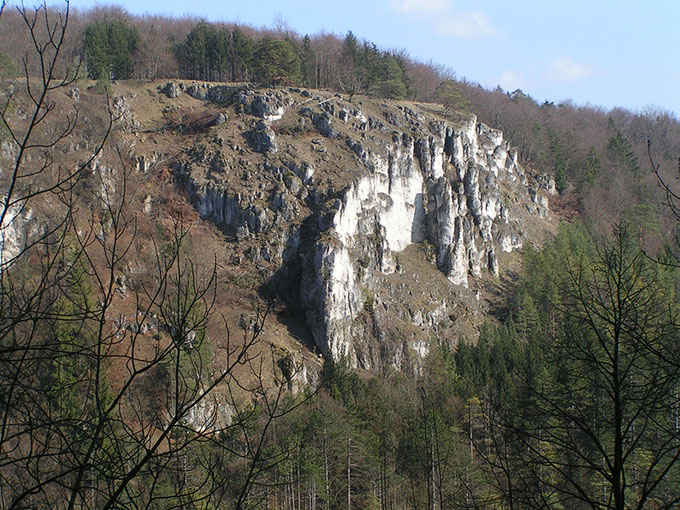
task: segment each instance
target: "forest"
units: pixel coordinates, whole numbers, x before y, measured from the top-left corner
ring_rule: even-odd
[[[403,50],[384,50],[349,33],[300,35],[283,25],[265,29],[186,18],[133,16],[115,7],[75,10],[9,8],[0,10],[0,79],[3,83],[0,142],[10,161],[1,172],[0,241],[10,247],[12,221],[32,204],[49,199],[50,227],[35,233],[32,242],[0,256],[0,507],[9,509],[36,508],[216,509],[225,508],[330,509],[585,508],[673,508],[680,504],[680,351],[678,316],[680,198],[674,184],[680,153],[680,123],[673,113],[654,110],[639,112],[536,101],[521,91],[487,90],[435,64],[415,61]],[[486,319],[476,343],[432,335],[430,351],[419,370],[370,373],[353,370],[345,359],[324,359],[317,383],[289,392],[298,367],[284,362],[266,372],[257,344],[272,305],[263,298],[249,323],[230,327],[215,311],[218,263],[199,259],[180,220],[149,247],[154,270],[136,290],[138,324],[111,326],[117,271],[141,253],[135,217],[127,211],[134,179],[88,185],[83,176],[115,137],[113,109],[102,120],[60,119],[49,94],[87,82],[105,98],[113,81],[159,79],[262,83],[273,86],[330,89],[352,101],[361,96],[442,104],[447,112],[468,112],[505,133],[525,169],[554,179],[557,194],[551,207],[561,223],[556,235],[541,246],[522,249],[522,269],[508,287],[504,302]],[[86,160],[73,165],[61,162],[82,126],[95,135]],[[233,409],[226,419],[213,413],[202,423],[196,413],[222,387],[229,388],[218,396]],[[19,116],[9,84],[27,84],[28,110]],[[102,212],[95,222],[82,218],[93,207],[78,201],[89,192]],[[213,321],[223,322],[224,346],[208,341]],[[144,340],[148,323],[165,323],[152,345]],[[172,397],[161,403],[158,387],[171,388]]]

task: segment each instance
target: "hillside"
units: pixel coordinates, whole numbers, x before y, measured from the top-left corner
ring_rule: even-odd
[[[105,151],[80,184],[82,191],[126,178],[135,189],[127,215],[138,215],[139,236],[155,236],[180,211],[193,230],[210,233],[200,243],[204,258],[217,253],[224,276],[219,291],[225,300],[257,290],[250,298],[276,299],[277,309],[263,338],[298,353],[309,350],[352,360],[352,364],[372,370],[387,365],[404,371],[421,362],[433,332],[451,342],[475,341],[480,323],[518,263],[512,252],[528,241],[539,243],[547,231],[554,230],[548,207],[549,191],[518,165],[515,154],[499,132],[477,123],[473,115],[448,115],[437,105],[376,100],[356,95],[351,103],[331,93],[296,89],[266,89],[189,82],[114,85],[112,102],[123,115],[114,124],[115,145],[126,150],[123,161],[110,160]],[[94,109],[105,99],[86,87],[67,90],[59,101]],[[133,258],[116,278],[132,286],[142,262]],[[249,305],[225,306],[230,317],[249,313]],[[87,140],[75,140],[74,146],[91,147]]]
[[[520,92],[488,91],[356,38],[301,38],[295,34],[263,33],[234,25],[168,20],[160,33],[178,31],[176,40],[137,30],[149,21],[110,10],[74,13],[68,38],[66,20],[37,11],[53,28],[31,25],[30,10],[1,19],[2,33],[26,19],[29,38],[13,47],[2,37],[0,60],[0,342],[0,506],[4,508],[257,508],[314,509],[577,508],[672,508],[680,499],[678,300],[677,194],[671,176],[680,142],[678,121],[660,112],[643,115],[537,102]],[[9,72],[21,46],[34,49],[24,77]]]
[[[184,377],[193,391],[215,384],[206,402],[188,400],[183,420],[200,430],[221,430],[251,397],[227,384],[233,378],[243,390],[253,383],[264,392],[287,389],[294,395],[318,384],[323,359],[378,373],[421,374],[430,349],[476,342],[486,316],[503,303],[520,266],[516,251],[529,242],[539,247],[547,233],[557,229],[548,205],[555,184],[524,171],[502,133],[465,114],[449,114],[439,105],[354,96],[351,101],[329,91],[191,82],[113,83],[110,99],[91,82],[79,82],[50,94],[50,113],[40,137],[59,132],[75,110],[84,120],[58,138],[48,154],[4,140],[2,167],[19,169],[14,204],[6,214],[1,257],[9,279],[30,257],[48,258],[54,235],[61,236],[58,267],[32,277],[46,279],[36,290],[65,278],[64,295],[47,308],[58,324],[83,306],[90,310],[77,335],[61,332],[79,344],[99,327],[98,342],[110,353],[100,360],[112,390],[138,393],[139,405],[125,404],[121,414],[143,413],[127,424],[156,420],[159,434],[171,409],[165,401],[180,381],[151,390],[169,377],[162,361],[164,349],[187,351]],[[30,125],[30,99],[20,93],[13,96],[13,115],[7,117],[14,133]],[[219,367],[235,352],[244,357],[221,379]],[[128,363],[138,358],[149,374],[141,375]],[[21,175],[38,177],[27,189],[21,185]],[[69,312],[60,311],[63,298],[77,307]],[[4,84],[19,91],[25,83],[18,80]],[[56,155],[59,172],[47,171]],[[236,336],[244,336],[241,348],[233,344]]]

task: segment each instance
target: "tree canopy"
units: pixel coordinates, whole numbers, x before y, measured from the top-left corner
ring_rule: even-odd
[[[264,39],[257,45],[254,55],[255,64],[254,67],[254,74],[256,79],[264,83],[272,83],[275,78],[281,78],[289,80],[296,85],[302,81],[302,70],[301,61],[290,42],[278,39]]]
[[[137,29],[122,20],[113,20],[103,19],[88,26],[85,30],[84,50],[86,63],[89,76],[94,79],[124,79],[132,77],[134,70],[134,58],[140,43],[140,39]]]

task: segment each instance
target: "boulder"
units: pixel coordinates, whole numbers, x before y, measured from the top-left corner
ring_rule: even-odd
[[[290,94],[284,91],[269,91],[262,93],[257,93],[253,91],[243,91],[238,95],[237,102],[243,106],[245,112],[261,118],[270,122],[281,119],[287,108],[294,104]]]
[[[166,84],[160,91],[165,94],[168,98],[176,98],[180,96],[181,90],[179,86],[176,82],[171,81]]]
[[[278,149],[275,137],[275,133],[266,121],[262,120],[257,123],[255,128],[251,133],[254,150],[261,153],[276,153]]]

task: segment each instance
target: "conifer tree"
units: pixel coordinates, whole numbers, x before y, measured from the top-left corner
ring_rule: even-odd
[[[636,246],[627,227],[618,226],[612,241],[601,242],[592,257],[583,252],[563,256],[567,270],[552,274],[558,282],[558,299],[552,302],[556,324],[539,339],[532,363],[523,367],[515,398],[508,398],[505,403],[505,423],[510,441],[518,441],[523,446],[515,451],[519,464],[527,466],[538,480],[540,490],[532,494],[533,501],[546,505],[586,505],[593,508],[672,508],[680,501],[677,488],[680,433],[675,422],[680,376],[677,370],[679,355],[675,327],[675,303],[666,268],[655,267]]]
[[[308,35],[305,35],[303,41],[301,53],[300,53],[302,77],[302,84],[308,87],[316,88],[316,56],[311,45],[311,40]]]
[[[88,26],[85,31],[85,59],[89,76],[93,79],[126,79],[132,76],[134,69],[134,57],[140,44],[140,38],[136,29],[123,20],[111,20],[103,19]]]
[[[291,44],[287,40],[265,39],[260,42],[255,52],[254,59],[255,68],[254,69],[255,77],[260,81],[264,83],[271,83],[276,78],[288,79],[293,83],[299,83],[301,80],[301,63],[299,58]]]
[[[243,81],[248,81],[250,78],[250,69],[252,68],[253,42],[236,26],[231,33],[231,39],[229,48],[230,54],[231,78],[232,82]]]

